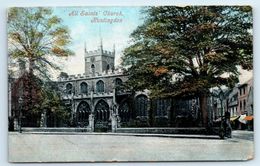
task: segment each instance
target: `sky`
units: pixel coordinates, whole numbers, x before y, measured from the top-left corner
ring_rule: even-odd
[[[113,44],[115,44],[116,53],[115,60],[115,66],[119,65],[120,61],[120,57],[122,57],[122,52],[128,45],[130,41],[130,35],[137,27],[137,26],[142,24],[143,20],[143,15],[140,13],[141,7],[58,7],[53,9],[55,14],[63,20],[62,24],[67,26],[70,30],[70,34],[72,38],[72,42],[69,48],[75,52],[75,55],[64,59],[55,59],[58,63],[62,65],[62,70],[70,74],[80,74],[84,73],[84,43],[86,43],[87,50],[90,51],[97,50],[99,45],[102,37],[103,48],[104,50],[113,51]],[[103,19],[116,19],[116,22],[96,22],[94,18]]]
[[[98,49],[102,40],[104,50],[112,51],[114,44],[116,49],[115,64],[117,66],[121,63],[120,59],[123,55],[123,51],[129,44],[131,40],[130,35],[137,27],[137,26],[142,24],[144,16],[141,12],[142,7],[57,7],[53,9],[55,14],[63,20],[62,24],[68,27],[72,38],[72,42],[69,48],[75,52],[75,55],[64,59],[58,58],[53,59],[60,65],[63,71],[68,73],[69,75],[74,74],[84,74],[84,48],[86,42],[86,47],[88,51],[92,51]],[[239,78],[241,83],[243,83],[250,79],[253,75],[253,71],[247,71],[239,69],[241,74]],[[95,21],[95,18],[102,19],[116,19],[117,21],[112,23],[110,22],[99,22]],[[56,71],[52,71],[54,79],[57,78],[58,74]]]

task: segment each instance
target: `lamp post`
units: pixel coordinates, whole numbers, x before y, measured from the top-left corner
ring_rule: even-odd
[[[75,92],[75,88],[72,87],[70,92],[69,93],[66,89],[65,91],[68,101],[69,99],[69,103],[71,110],[72,114],[71,112],[71,119],[72,125],[78,125],[77,117],[75,120],[75,118],[74,109],[75,105],[73,101]]]
[[[19,105],[19,133],[22,133],[22,105],[23,101],[22,97],[19,97],[18,101]]]
[[[220,127],[220,131],[219,135],[220,133],[220,138],[224,139],[224,121],[223,117],[224,119],[223,110],[223,104],[224,94],[222,90],[223,89],[220,89],[219,96],[221,107],[221,122]]]
[[[221,119],[222,119],[224,115],[223,114],[223,101],[224,95],[222,90],[221,90],[219,95],[221,104]]]

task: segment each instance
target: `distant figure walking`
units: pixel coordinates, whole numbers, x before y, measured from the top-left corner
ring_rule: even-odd
[[[231,112],[227,111],[225,113],[225,124],[224,122],[225,135],[226,137],[231,138],[232,136],[232,129],[230,121],[230,113]]]

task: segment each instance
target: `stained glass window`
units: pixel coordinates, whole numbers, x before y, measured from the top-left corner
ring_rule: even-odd
[[[80,84],[80,93],[83,94],[87,94],[88,92],[88,87],[87,83],[83,82]]]
[[[127,103],[126,102],[122,103],[119,107],[119,117],[121,118],[121,122],[128,122],[130,118],[129,109],[129,107]]]
[[[88,120],[90,112],[91,112],[89,104],[86,102],[81,102],[78,106],[77,112],[76,115],[77,121],[79,126],[86,126],[88,124]]]
[[[101,80],[99,80],[96,84],[96,91],[97,93],[101,93],[104,92],[104,82]]]
[[[71,94],[72,92],[72,84],[70,83],[69,82],[66,86],[66,92],[67,94]]]
[[[148,98],[144,95],[140,95],[136,97],[135,105],[137,116],[147,116],[148,114],[148,109],[147,111],[148,107]]]

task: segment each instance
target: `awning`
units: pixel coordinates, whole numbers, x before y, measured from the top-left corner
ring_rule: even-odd
[[[239,121],[244,124],[246,124],[246,120],[245,119],[246,115],[240,115]]]
[[[215,120],[213,121],[216,122],[220,122],[222,120],[221,117]]]
[[[243,119],[249,121],[253,120],[253,116],[247,116]]]
[[[238,119],[240,117],[238,116],[234,116],[230,118],[230,121],[234,121]]]

